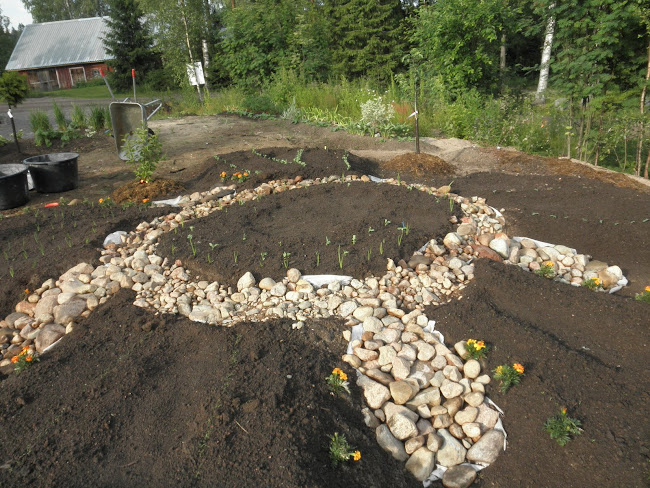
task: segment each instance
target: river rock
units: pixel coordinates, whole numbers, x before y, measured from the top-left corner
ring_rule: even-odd
[[[472,446],[467,453],[467,459],[472,462],[480,464],[490,464],[494,462],[503,449],[504,443],[504,434],[500,431],[494,430],[490,430],[481,437],[481,439]]]
[[[238,280],[237,285],[237,290],[241,292],[243,290],[252,287],[256,284],[256,281],[254,277],[251,272],[247,272]]]
[[[496,238],[489,242],[489,247],[493,250],[498,253],[501,258],[507,258],[509,254],[509,248],[507,240],[502,238]]]
[[[86,308],[86,301],[81,299],[73,299],[63,304],[59,305],[54,308],[54,320],[58,323],[64,325],[74,320],[84,312]]]
[[[476,471],[469,465],[464,464],[460,465],[454,466],[445,471],[442,478],[442,483],[445,488],[469,488],[476,479]]]
[[[362,388],[366,402],[371,409],[379,409],[391,397],[389,389],[385,386],[373,380],[362,374],[357,381],[358,385]]]
[[[418,430],[414,421],[403,414],[399,413],[393,415],[387,420],[387,424],[392,434],[399,440],[405,440],[415,436],[418,434]]]
[[[443,442],[437,453],[438,464],[447,467],[455,466],[464,462],[466,453],[467,451],[459,441],[455,438],[445,429],[441,429],[437,432],[443,440]]]
[[[391,454],[396,459],[403,462],[406,461],[409,457],[405,450],[403,443],[395,438],[386,424],[383,424],[376,428],[376,436],[378,444],[385,450]]]
[[[432,452],[425,447],[419,447],[411,456],[406,463],[405,467],[418,481],[424,481],[428,478],[435,467],[435,453]]]
[[[36,352],[41,353],[45,349],[61,338],[66,333],[66,329],[61,325],[51,323],[53,324],[46,324],[40,328],[40,334],[36,337],[35,342]]]
[[[415,394],[414,389],[408,382],[404,381],[393,381],[388,385],[392,397],[395,403],[399,405],[402,405],[409,401]]]

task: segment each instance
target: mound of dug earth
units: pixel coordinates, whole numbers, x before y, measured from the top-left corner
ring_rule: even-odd
[[[344,399],[330,395],[325,380],[335,366],[343,366],[339,358],[346,348],[341,338],[342,323],[329,319],[310,323],[300,330],[292,330],[290,322],[280,320],[262,324],[244,324],[231,328],[214,327],[191,322],[178,316],[157,316],[132,306],[133,294],[123,290],[89,317],[48,354],[26,372],[6,378],[0,384],[2,392],[0,434],[0,486],[85,487],[92,486],[223,487],[258,486],[283,487],[421,487],[375,440],[374,430],[367,428],[362,420],[359,390],[352,384],[352,395]],[[361,451],[361,460],[333,468],[329,458],[329,437],[336,432],[345,435],[352,448]],[[355,372],[344,366],[352,379]]]
[[[418,154],[414,153],[407,153],[398,156],[383,164],[381,169],[398,172],[403,175],[408,175],[415,176],[420,178],[424,177],[428,178],[439,175],[453,175],[455,172],[455,168],[444,160],[434,155],[422,153]]]

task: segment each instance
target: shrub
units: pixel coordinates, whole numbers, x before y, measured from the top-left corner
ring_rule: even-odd
[[[269,96],[259,95],[250,95],[245,98],[242,104],[244,109],[247,111],[255,113],[264,113],[274,115],[281,113],[278,108],[272,101]]]
[[[149,183],[154,172],[158,164],[163,157],[162,152],[162,146],[157,135],[149,133],[148,129],[143,126],[136,130],[131,134],[127,134],[124,139],[124,148],[128,164],[136,165],[134,173],[141,183]]]
[[[63,112],[56,102],[57,101],[53,101],[53,110],[56,123],[59,129],[60,130],[64,130],[67,126],[67,122],[65,116]]]
[[[82,129],[87,126],[87,117],[85,112],[83,108],[77,105],[73,105],[72,120],[72,124],[77,128]]]
[[[106,124],[105,121],[105,111],[104,107],[100,106],[92,106],[90,113],[89,122],[92,129],[98,132],[104,128]]]

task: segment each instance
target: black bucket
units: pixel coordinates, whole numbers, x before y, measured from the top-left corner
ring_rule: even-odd
[[[0,210],[10,209],[26,204],[29,199],[27,177],[27,168],[21,164],[2,164],[0,167]]]
[[[28,166],[36,191],[40,193],[55,193],[68,191],[78,187],[78,153],[53,153],[28,158],[24,160],[24,164]]]

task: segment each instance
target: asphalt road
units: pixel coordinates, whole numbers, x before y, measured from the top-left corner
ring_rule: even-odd
[[[31,130],[29,120],[30,112],[37,110],[45,111],[49,114],[50,121],[55,128],[56,125],[53,110],[53,100],[61,108],[69,121],[73,110],[73,104],[84,108],[87,114],[90,112],[89,107],[96,105],[108,106],[112,100],[110,97],[103,99],[81,99],[50,97],[32,98],[26,100],[17,107],[12,110],[17,131],[23,130],[23,138],[33,138],[33,133]],[[8,106],[5,104],[0,106],[0,135],[11,140],[12,128],[11,123],[7,114]]]

